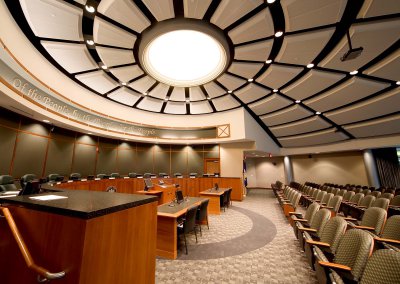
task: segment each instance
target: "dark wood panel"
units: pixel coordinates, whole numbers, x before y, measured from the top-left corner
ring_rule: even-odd
[[[87,145],[83,144],[76,144],[75,146],[75,150],[73,163],[72,172],[82,173],[82,176],[93,175],[95,172],[96,150],[96,146]]]
[[[46,176],[52,173],[57,173],[64,176],[68,176],[70,173],[73,154],[74,144],[70,142],[72,141],[51,139],[50,138],[47,159],[45,172],[45,176]]]
[[[115,146],[114,148],[106,147],[99,146],[99,150],[97,160],[96,172],[98,173],[102,173],[109,174],[113,172],[117,172],[117,147]]]
[[[137,164],[137,154],[135,150],[123,149],[119,149],[118,152],[118,157],[117,164],[118,170],[121,175],[126,175],[130,172],[137,172],[138,169]]]
[[[8,128],[2,127],[0,125],[0,155],[1,159],[0,166],[0,174],[8,174],[9,172],[10,167],[13,155],[13,151],[17,134],[17,131]]]
[[[181,174],[187,175],[189,174],[188,169],[188,153],[185,151],[181,151],[179,152],[171,152],[171,174],[178,172],[183,173]]]
[[[158,175],[160,173],[165,173],[169,174],[170,172],[170,152],[168,151],[155,151],[154,154],[154,173]]]
[[[141,173],[142,174],[147,172],[152,173],[154,172],[153,156],[153,152],[151,148],[146,149],[148,150],[142,151],[138,151],[137,154],[137,173]]]

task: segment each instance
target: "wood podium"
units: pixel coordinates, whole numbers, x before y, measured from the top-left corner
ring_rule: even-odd
[[[167,203],[173,201],[175,198],[175,194],[176,188],[174,184],[165,184],[161,185],[157,184],[153,184],[153,188],[148,190],[149,191],[140,190],[142,191],[137,191],[136,193],[140,194],[157,196],[158,198],[159,205]]]

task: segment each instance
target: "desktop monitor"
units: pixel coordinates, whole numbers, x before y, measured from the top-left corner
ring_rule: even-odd
[[[39,180],[35,180],[33,181],[29,181],[25,184],[24,188],[20,191],[18,195],[20,196],[23,195],[27,195],[40,193],[40,188],[41,184],[40,184]]]
[[[144,191],[148,191],[150,187],[151,189],[153,186],[151,179],[144,179],[145,186]]]
[[[182,190],[176,190],[175,192],[177,203],[180,203],[184,201],[183,193]]]

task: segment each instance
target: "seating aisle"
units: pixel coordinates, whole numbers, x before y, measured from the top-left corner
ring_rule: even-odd
[[[194,234],[187,237],[189,254],[185,255],[184,245],[180,246],[177,260],[157,259],[156,276],[156,283],[304,283],[317,283],[315,272],[310,269],[305,255],[300,249],[298,242],[294,236],[292,227],[288,223],[272,191],[260,189],[252,189],[243,202],[233,202],[233,205],[220,215],[209,215],[210,230],[203,226],[202,235],[196,245]]]

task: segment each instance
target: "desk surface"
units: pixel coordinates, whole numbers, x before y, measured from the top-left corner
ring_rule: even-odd
[[[51,192],[39,194],[1,198],[0,203],[21,205],[28,208],[57,214],[85,219],[90,219],[138,206],[158,200],[155,197],[144,195],[127,194],[81,190],[74,190],[60,189],[47,185],[43,185],[42,188]],[[66,197],[62,199],[42,201],[30,199],[29,197],[36,196],[42,196],[45,195],[54,195]]]
[[[157,213],[158,216],[173,217],[178,217],[185,213],[188,208],[194,205],[199,205],[202,201],[206,199],[207,198],[195,197],[189,197],[188,200],[184,200],[183,202],[179,204],[174,202],[175,203],[168,203],[158,206]],[[172,204],[175,206],[170,206]]]
[[[205,191],[199,192],[200,195],[214,195],[219,196],[223,194],[225,194],[223,193],[227,191],[231,188],[220,188],[217,190],[216,190],[212,188],[210,189],[209,189]]]

